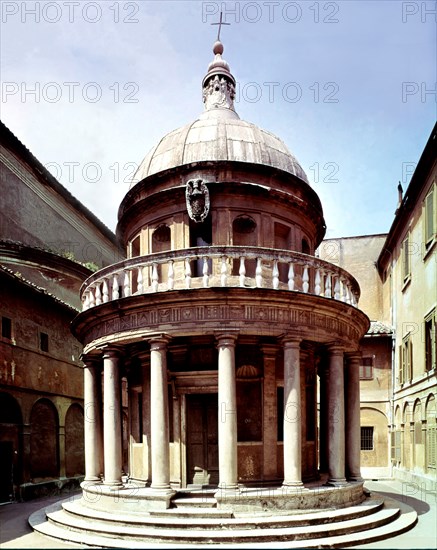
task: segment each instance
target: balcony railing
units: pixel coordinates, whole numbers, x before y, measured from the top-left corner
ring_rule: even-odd
[[[214,287],[227,287],[260,288],[304,293],[334,299],[357,307],[360,291],[357,281],[346,271],[330,263],[302,253],[258,247],[226,246],[210,246],[169,251],[136,257],[107,267],[97,272],[87,279],[82,286],[81,295],[84,311],[107,302],[131,296],[178,290]]]

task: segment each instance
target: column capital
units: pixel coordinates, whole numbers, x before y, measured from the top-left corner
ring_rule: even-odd
[[[281,337],[280,338],[280,342],[284,348],[300,348],[301,343],[303,339],[299,336],[289,334],[291,335],[285,335]]]
[[[343,355],[344,353],[344,346],[340,344],[336,343],[330,343],[326,346],[330,356],[335,355]]]
[[[101,361],[102,357],[99,355],[100,356],[89,354],[81,354],[80,356],[80,360],[84,363],[84,367],[82,368],[93,368],[101,366]]]
[[[362,352],[358,351],[354,352],[349,352],[345,353],[345,356],[347,360],[349,365],[354,366],[359,365],[361,364],[362,356]]]
[[[168,345],[171,340],[171,336],[168,335],[164,333],[160,333],[149,337],[145,337],[145,339],[150,345],[150,349],[154,351],[162,350],[164,349],[166,350]]]
[[[232,346],[234,347],[238,338],[239,332],[238,330],[227,330],[222,332],[215,332],[214,335],[216,339],[217,343],[217,347],[225,345],[226,346]]]
[[[102,357],[103,359],[108,358],[120,358],[124,351],[124,347],[122,346],[115,345],[109,344],[110,345],[107,344],[100,346],[97,347],[104,353],[102,353]]]

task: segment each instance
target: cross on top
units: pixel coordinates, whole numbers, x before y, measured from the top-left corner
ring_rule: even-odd
[[[217,23],[211,23],[211,25],[218,25],[218,30],[217,41],[220,41],[220,37],[221,27],[223,25],[230,25],[230,23],[223,22],[222,16],[223,18],[223,14],[224,13],[220,12],[220,21]]]

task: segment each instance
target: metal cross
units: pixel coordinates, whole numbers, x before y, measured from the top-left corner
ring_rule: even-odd
[[[218,29],[217,41],[220,41],[220,36],[221,26],[224,25],[230,25],[230,23],[223,22],[222,17],[223,15],[221,11],[220,14],[220,21],[217,23],[211,23],[211,25],[218,25],[219,28]]]

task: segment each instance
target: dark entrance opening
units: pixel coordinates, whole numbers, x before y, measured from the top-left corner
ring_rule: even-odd
[[[212,393],[210,394],[196,394],[188,395],[186,400],[187,406],[187,485],[217,485],[219,480],[218,455],[218,394]]]

